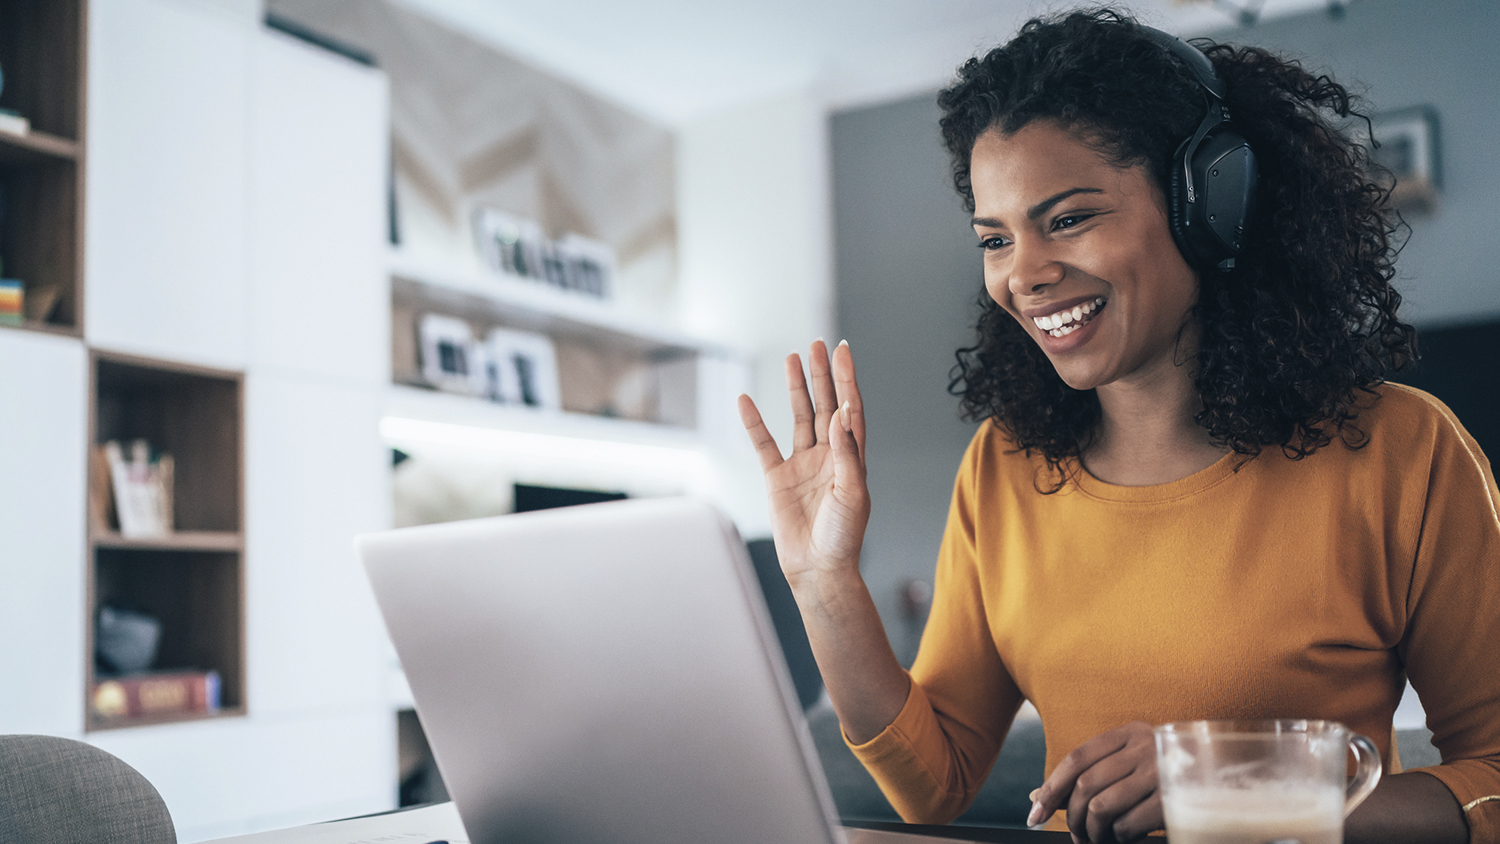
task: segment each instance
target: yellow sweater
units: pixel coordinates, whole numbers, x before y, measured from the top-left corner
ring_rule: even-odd
[[[1488,461],[1447,408],[1424,392],[1389,384],[1358,419],[1370,443],[1357,450],[1336,442],[1297,462],[1273,448],[1253,459],[1232,455],[1185,479],[1158,486],[1121,488],[1082,473],[1058,494],[1041,495],[1034,486],[1043,463],[1017,452],[994,425],[981,425],[961,465],[937,566],[934,605],[911,676],[913,690],[893,725],[855,751],[902,817],[912,822],[949,823],[973,801],[1024,698],[1033,702],[1044,720],[1049,774],[1066,753],[1089,738],[1132,721],[1244,718],[1316,718],[1338,720],[1376,741],[1388,771],[1399,770],[1392,741],[1392,717],[1408,677],[1423,703],[1443,764],[1423,770],[1440,778],[1464,806],[1473,842],[1500,842],[1500,498]]]

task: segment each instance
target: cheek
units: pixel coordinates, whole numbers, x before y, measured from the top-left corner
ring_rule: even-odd
[[[986,260],[983,267],[983,278],[986,291],[990,298],[999,305],[1008,309],[1011,297],[1005,274],[997,263]]]

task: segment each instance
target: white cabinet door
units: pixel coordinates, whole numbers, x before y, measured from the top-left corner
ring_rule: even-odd
[[[75,340],[0,329],[0,438],[7,455],[0,473],[0,638],[0,689],[0,733],[78,734],[82,732],[84,696],[85,484],[87,363],[83,346]]]
[[[387,88],[383,73],[270,31],[255,40],[252,52],[250,232],[251,367],[294,370],[383,385],[389,381],[389,291],[386,270],[388,133]]]
[[[182,843],[293,827],[387,810],[396,804],[397,758],[396,719],[388,709],[347,713],[316,712],[302,718],[238,718],[89,733],[88,741],[127,762],[149,780],[165,801]]]
[[[258,716],[349,710],[385,704],[387,696],[388,666],[383,625],[352,544],[356,535],[390,526],[390,457],[377,432],[382,393],[375,386],[343,385],[320,376],[259,375],[253,372],[247,378],[247,650],[251,714]]]
[[[85,335],[91,346],[236,369],[244,367],[247,354],[247,252],[250,29],[209,10],[166,0],[93,0],[89,11]]]

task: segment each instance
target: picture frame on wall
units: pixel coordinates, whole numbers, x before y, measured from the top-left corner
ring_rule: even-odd
[[[1436,112],[1431,106],[1420,105],[1371,116],[1369,129],[1375,143],[1371,145],[1371,161],[1384,170],[1381,174],[1391,188],[1391,203],[1396,209],[1406,212],[1423,213],[1435,210],[1440,190],[1440,169],[1438,120]]]
[[[441,390],[469,395],[484,395],[486,387],[484,357],[484,350],[476,341],[471,327],[464,319],[437,313],[426,313],[420,318],[418,327],[421,370],[424,382]]]
[[[489,331],[484,342],[486,366],[486,393],[493,401],[551,411],[560,411],[562,407],[559,371],[555,346],[546,334],[495,327]]]

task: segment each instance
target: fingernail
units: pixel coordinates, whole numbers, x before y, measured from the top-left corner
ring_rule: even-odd
[[[1040,792],[1039,788],[1031,791],[1029,795],[1028,794],[1028,799],[1032,800],[1034,803],[1038,800]]]
[[[850,425],[849,419],[850,405],[847,400],[840,408],[841,420],[843,427],[847,430]]]
[[[845,339],[840,341],[841,342],[837,345],[844,346],[849,346],[848,341]]]
[[[1042,819],[1042,807],[1039,801],[1034,801],[1026,822],[1026,826],[1034,826],[1040,823]]]

